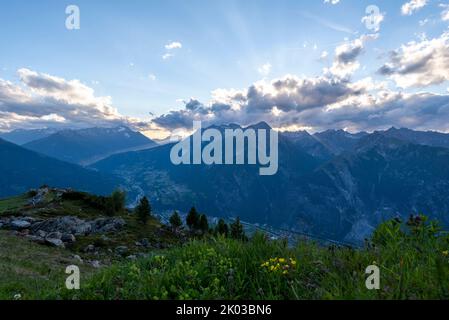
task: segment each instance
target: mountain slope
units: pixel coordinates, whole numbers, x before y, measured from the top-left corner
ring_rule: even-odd
[[[38,129],[28,130],[18,129],[13,131],[0,134],[0,138],[18,145],[22,145],[33,141],[45,138],[57,132],[57,129]]]
[[[137,132],[135,132],[126,127],[117,127],[115,128],[95,128],[76,130],[64,130],[39,140],[33,141],[24,145],[27,149],[38,152],[57,159],[69,162],[83,165],[118,152],[138,147],[146,148],[152,147],[156,144],[152,140]]]
[[[412,214],[424,213],[449,227],[449,149],[439,148],[413,144],[384,136],[380,133],[376,133],[362,139],[353,152],[342,155],[323,165],[307,178],[304,184],[296,189],[295,193],[302,195],[294,207],[300,207],[302,213],[297,214],[298,227],[313,233],[319,233],[333,238],[349,240],[362,240],[382,221],[398,216],[405,218]]]
[[[340,154],[345,151],[352,151],[362,137],[369,135],[365,132],[353,134],[343,130],[327,130],[327,131],[316,133],[313,136],[331,151],[335,155]]]
[[[184,165],[174,166],[170,160],[170,151],[173,144],[166,145],[143,151],[126,153],[113,156],[94,164],[93,168],[109,173],[114,173],[125,178],[130,186],[135,187],[136,191],[149,197],[156,208],[169,210],[175,208],[185,212],[193,205],[213,216],[239,216],[248,221],[281,224],[278,218],[283,208],[284,193],[304,174],[310,172],[324,162],[316,159],[300,148],[291,141],[280,134],[279,139],[279,169],[277,174],[273,176],[259,176],[259,166],[253,165]],[[214,127],[223,131],[227,126]],[[265,128],[263,123],[254,128]]]
[[[285,132],[281,133],[286,139],[290,140],[293,144],[302,149],[312,156],[323,160],[327,160],[331,159],[334,155],[334,151],[321,142],[318,138],[310,134],[306,131],[298,131],[296,132]]]
[[[45,184],[57,187],[70,188],[74,188],[99,194],[104,194],[109,193],[122,182],[120,179],[89,170],[76,165],[67,163],[33,152],[11,143],[0,139],[0,197],[3,197],[22,193]]]
[[[289,228],[335,240],[361,241],[372,232],[379,223],[396,216],[406,217],[410,214],[424,213],[449,226],[449,149],[415,144],[386,136],[382,133],[351,135],[344,132],[327,133],[340,138],[337,150],[342,153],[327,160],[310,155],[309,144],[299,143],[295,137],[281,134],[279,138],[279,172],[274,176],[259,176],[257,166],[215,166],[197,165],[175,166],[170,163],[169,155],[172,144],[144,151],[120,154],[96,163],[93,167],[99,170],[120,175],[141,194],[147,195],[158,209],[177,209],[186,212],[192,204],[213,216],[239,216],[246,221],[270,224],[277,227]]]

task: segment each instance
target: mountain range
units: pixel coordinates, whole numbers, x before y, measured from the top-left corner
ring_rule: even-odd
[[[25,143],[23,147],[46,155],[57,159],[76,164],[85,165],[92,163],[116,153],[136,150],[154,147],[156,143],[139,132],[132,131],[127,127],[122,126],[111,128],[93,128],[74,130],[65,130],[59,131],[45,137]]]
[[[99,174],[111,177],[113,186],[122,185],[127,189],[130,201],[141,195],[148,196],[155,210],[179,210],[185,213],[192,205],[212,216],[239,217],[248,222],[268,225],[317,235],[331,239],[351,241],[363,241],[379,223],[392,217],[408,218],[410,214],[424,213],[441,221],[444,225],[449,226],[449,135],[437,132],[427,132],[392,128],[386,131],[364,132],[354,134],[341,130],[333,130],[312,134],[304,131],[294,132],[280,132],[279,137],[279,170],[275,176],[260,176],[257,165],[210,166],[204,165],[173,165],[170,160],[171,144],[157,146],[150,143],[144,147],[138,146],[132,151],[120,152],[122,146],[115,148],[117,152],[83,168],[62,162],[68,167],[63,170],[82,170],[83,174]],[[58,137],[73,136],[67,132],[57,133],[24,145],[36,151],[72,162],[81,163],[96,157],[88,152],[79,154],[79,149],[94,150],[90,146],[117,139],[94,139],[100,131],[91,129],[89,138],[63,139],[63,144],[54,144],[52,152],[48,142]],[[230,128],[240,128],[235,124],[226,126],[214,126],[221,131]],[[14,162],[15,172],[21,172],[23,163]],[[92,180],[84,189],[96,186],[98,181]],[[267,128],[268,124],[260,123],[251,128]],[[41,173],[46,175],[52,168],[43,168]],[[72,181],[61,177],[62,182],[71,185]],[[25,189],[24,187],[10,190],[8,194]],[[99,146],[97,154],[108,154]],[[112,132],[128,132],[116,128]],[[16,158],[25,156],[17,153]],[[20,178],[26,182],[26,175]]]
[[[0,138],[18,145],[21,145],[50,136],[58,131],[57,129],[49,128],[42,129],[33,129],[29,130],[23,129],[18,129],[8,132],[0,133]]]
[[[90,170],[77,165],[68,163],[31,151],[2,139],[0,139],[0,197],[4,197],[21,194],[31,189],[46,185],[63,188],[71,188],[91,192],[98,194],[108,194],[121,185],[122,183],[121,179],[112,175],[108,175]]]

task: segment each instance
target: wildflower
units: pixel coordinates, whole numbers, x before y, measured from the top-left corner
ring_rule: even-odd
[[[295,269],[296,263],[297,263],[295,259],[291,258],[279,258],[275,257],[277,258],[271,258],[267,261],[261,264],[261,268],[265,269],[269,272],[278,274],[283,275],[289,275],[289,273]]]
[[[448,256],[449,254],[449,250],[445,250],[447,251],[443,251],[442,253],[444,256]]]

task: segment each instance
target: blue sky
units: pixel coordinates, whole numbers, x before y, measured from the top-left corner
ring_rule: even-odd
[[[391,72],[382,74],[377,71],[390,60],[392,50],[398,50],[410,41],[420,42],[429,41],[426,47],[432,46],[431,39],[439,39],[443,46],[436,54],[444,52],[445,40],[440,39],[447,30],[449,21],[443,19],[444,1],[413,0],[417,8],[405,14],[401,9],[408,0],[380,1],[341,0],[334,4],[322,1],[213,0],[173,1],[107,1],[103,0],[75,1],[46,0],[34,1],[8,1],[0,0],[0,38],[2,42],[0,53],[0,75],[6,92],[6,82],[38,97],[32,98],[37,108],[43,104],[53,103],[51,114],[39,114],[39,120],[28,118],[34,116],[29,110],[23,113],[15,112],[11,97],[3,98],[0,90],[0,111],[4,112],[0,129],[5,130],[23,127],[52,126],[52,115],[60,115],[68,126],[72,123],[63,113],[59,114],[54,100],[64,100],[65,104],[71,103],[60,94],[56,95],[32,86],[18,70],[25,69],[37,77],[53,76],[62,81],[79,80],[83,86],[92,89],[94,97],[110,97],[109,105],[117,110],[121,117],[130,117],[133,124],[138,119],[151,122],[150,112],[155,114],[156,121],[149,126],[173,130],[177,125],[168,122],[183,117],[184,122],[208,113],[207,109],[214,105],[211,92],[218,89],[246,90],[262,79],[268,84],[275,79],[284,79],[288,75],[304,79],[329,77],[323,69],[333,67],[337,47],[351,43],[367,35],[377,35],[371,39],[361,41],[363,47],[357,55],[358,68],[338,80],[353,84],[370,76],[372,83],[385,81],[392,92],[425,93],[437,94],[439,99],[447,93],[448,83],[444,72],[441,79],[433,81],[393,80]],[[286,118],[295,119],[297,126],[317,130],[350,123],[347,128],[370,129],[366,118],[362,126],[349,116],[350,121],[310,121],[310,115],[298,116],[300,112],[309,111],[301,107],[303,100],[294,100],[295,112],[278,101],[268,107],[285,111]],[[368,5],[377,5],[383,18],[378,30],[367,29],[362,20]],[[66,6],[76,4],[80,10],[80,30],[66,30]],[[216,120],[240,120],[247,122],[265,119],[262,115],[251,118],[247,112],[237,117],[214,115]],[[442,127],[434,121],[419,124],[411,121],[415,127],[447,131],[449,127]],[[185,103],[194,98],[201,107],[190,115]],[[311,108],[323,108],[349,97],[344,95]],[[392,119],[379,122],[379,126],[397,125]],[[295,126],[295,121],[286,122],[279,119],[281,126]],[[168,44],[179,43],[178,48],[167,49]],[[236,99],[228,95],[221,102]],[[414,84],[398,87],[403,82]],[[244,106],[252,108],[247,99]],[[82,119],[72,122],[81,125]],[[397,71],[404,66],[396,65]],[[327,58],[320,58],[326,52]]]

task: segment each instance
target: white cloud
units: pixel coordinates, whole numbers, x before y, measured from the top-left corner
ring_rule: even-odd
[[[396,82],[397,86],[404,88],[415,87],[424,87],[439,84],[449,80],[449,32],[445,32],[440,37],[429,40],[425,38],[418,42],[413,41],[401,46],[402,47],[390,53],[390,61],[384,64],[378,72],[389,77]]]
[[[323,60],[327,59],[327,58],[329,55],[330,54],[326,51],[323,51],[320,56],[320,59]]]
[[[17,71],[21,84],[16,84],[0,79],[0,130],[45,126],[52,127],[77,127],[108,126],[125,124],[132,126],[146,126],[137,119],[122,116],[112,104],[112,99],[108,96],[96,96],[94,90],[78,80],[69,80],[23,68]]]
[[[419,21],[419,25],[422,27],[426,25],[429,21],[430,20],[426,18],[427,19],[425,19]]]
[[[163,60],[167,60],[175,56],[174,55],[174,54],[169,53],[165,53],[162,57]]]
[[[403,4],[401,8],[401,11],[402,15],[411,15],[422,8],[427,5],[428,1],[429,0],[412,0],[408,2]]]
[[[258,68],[258,72],[263,76],[268,76],[270,74],[272,67],[272,65],[268,62]]]
[[[192,99],[186,103],[184,109],[173,111],[154,119],[154,125],[166,130],[190,129],[194,120],[202,120],[205,126],[213,124],[238,123],[246,126],[263,120],[281,129],[306,127],[315,132],[332,128],[352,128],[352,130],[371,130],[384,129],[392,126],[407,127],[422,130],[434,130],[449,131],[449,124],[446,120],[449,116],[449,95],[440,95],[429,93],[410,94],[389,90],[385,82],[377,82],[369,77],[353,83],[337,79],[315,78],[300,78],[290,75],[271,81],[260,81],[244,90],[216,90],[208,104]]]
[[[357,59],[363,51],[366,42],[370,40],[378,39],[378,34],[369,34],[367,35],[363,35],[356,39],[352,41],[345,42],[344,44],[338,46],[335,50],[335,56],[333,65],[329,69],[325,69],[325,72],[341,78],[346,78],[350,76],[357,70],[360,68],[360,64]]]
[[[155,81],[157,79],[156,75],[153,74],[149,74],[148,77],[148,79],[152,80],[150,81]]]
[[[440,4],[440,7],[444,9],[443,10],[441,13],[441,19],[444,21],[448,21],[449,19],[449,5],[447,4]]]
[[[168,50],[178,49],[182,48],[182,44],[179,42],[175,41],[170,43],[169,43],[165,45],[165,49]]]
[[[341,1],[339,0],[324,0],[324,3],[329,3],[333,5],[335,5],[339,3]]]
[[[175,56],[172,52],[174,51],[172,50],[180,49],[182,48],[182,44],[180,42],[174,41],[175,42],[171,42],[165,45],[166,52],[162,55],[162,59],[165,60],[167,60]]]

